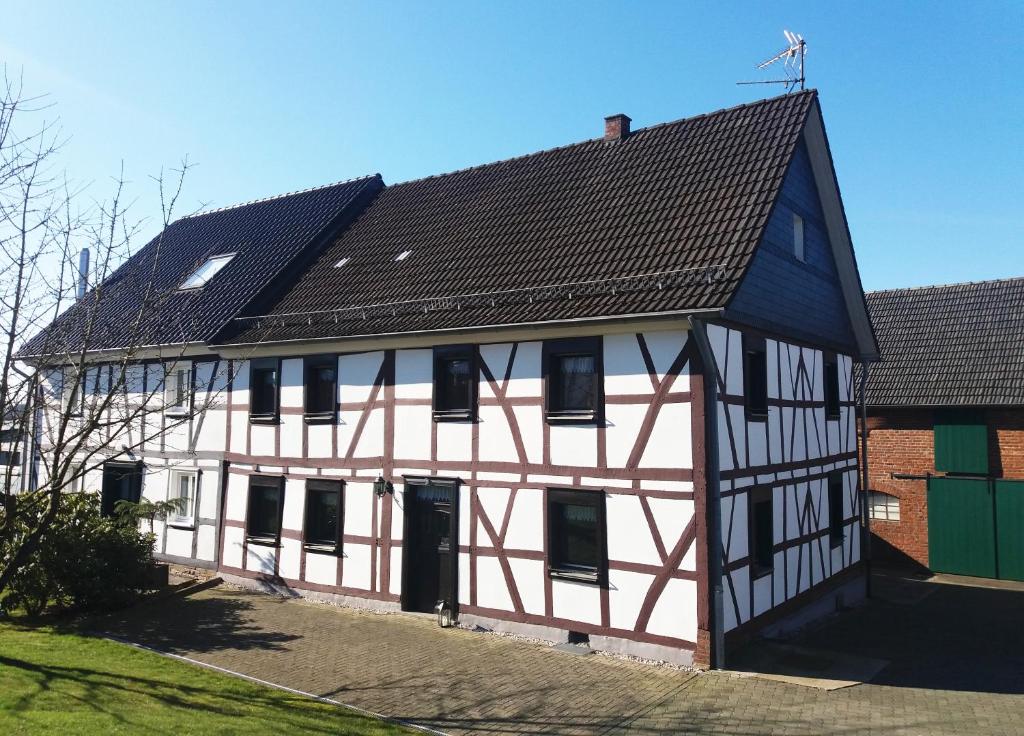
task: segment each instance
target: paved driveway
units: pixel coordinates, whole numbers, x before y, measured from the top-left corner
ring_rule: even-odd
[[[908,589],[884,580],[878,584],[887,598],[843,615],[801,639],[801,645],[849,651],[893,661],[872,683],[828,692],[760,678],[718,672],[697,674],[600,655],[578,656],[520,640],[437,627],[430,618],[366,613],[220,587],[136,609],[103,623],[109,633],[170,652],[454,734],[594,734],[617,733],[656,734],[695,733],[750,734],[1022,734],[1024,726],[1024,593],[944,585]]]

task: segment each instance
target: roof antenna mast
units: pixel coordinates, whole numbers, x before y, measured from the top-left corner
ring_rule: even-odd
[[[806,52],[806,41],[799,35],[784,29],[784,34],[789,44],[787,48],[757,65],[756,69],[764,69],[777,62],[782,61],[785,79],[778,79],[736,82],[739,85],[770,84],[785,84],[787,93],[793,91],[798,85],[801,92],[805,87],[804,63]]]

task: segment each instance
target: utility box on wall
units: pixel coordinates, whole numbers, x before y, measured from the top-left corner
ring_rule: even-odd
[[[989,470],[988,453],[988,429],[983,411],[949,410],[936,412],[934,426],[935,470],[939,472],[979,475],[987,475]]]

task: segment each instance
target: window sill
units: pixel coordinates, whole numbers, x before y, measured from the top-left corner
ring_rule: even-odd
[[[174,408],[170,409],[164,409],[164,415],[169,417],[180,418],[184,418],[189,416],[190,412],[188,409],[180,408]]]
[[[303,545],[304,550],[311,553],[315,553],[336,556],[341,554],[340,546],[336,545],[322,544],[309,543]]]
[[[841,417],[839,413],[833,414],[826,413],[826,421],[839,421]]]
[[[746,413],[746,420],[752,422],[767,422],[769,416],[768,411],[760,412],[762,411],[750,411],[749,409]]]
[[[773,574],[773,568],[769,567],[762,567],[752,564],[751,567],[751,580],[757,580]]]
[[[474,412],[470,410],[457,410],[445,411],[433,410],[433,422],[470,422],[475,420]]]
[[[599,423],[600,417],[598,411],[572,411],[556,412],[548,411],[545,416],[546,420],[549,424],[566,425],[595,425]]]
[[[333,424],[336,420],[336,414],[333,410],[329,412],[310,412],[303,415],[304,422],[309,425],[322,424]]]
[[[843,544],[845,540],[845,535],[843,535],[834,539],[830,539],[830,549],[835,549],[840,548]]]
[[[597,571],[591,573],[579,571],[566,570],[554,568],[549,568],[548,573],[550,578],[595,585],[601,585],[601,577]]]
[[[279,423],[279,417],[276,415],[250,415],[249,420],[250,424],[275,425]]]
[[[273,547],[281,547],[280,542],[278,538],[256,537],[246,536],[246,542],[251,545],[255,545]]]
[[[184,530],[195,530],[195,525],[193,519],[182,519],[180,520],[174,520],[167,522],[167,525],[172,528]]]

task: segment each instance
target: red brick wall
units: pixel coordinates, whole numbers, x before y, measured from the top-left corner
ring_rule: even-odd
[[[868,455],[869,489],[890,494],[900,499],[900,522],[891,522],[871,519],[871,530],[874,536],[872,554],[879,559],[889,558],[899,562],[911,561],[928,567],[928,551],[926,480],[893,480],[892,473],[922,475],[934,472],[933,414],[931,410],[913,409],[868,410]],[[1024,479],[1024,409],[986,410],[986,420],[989,426],[989,454],[990,474],[996,477]]]

